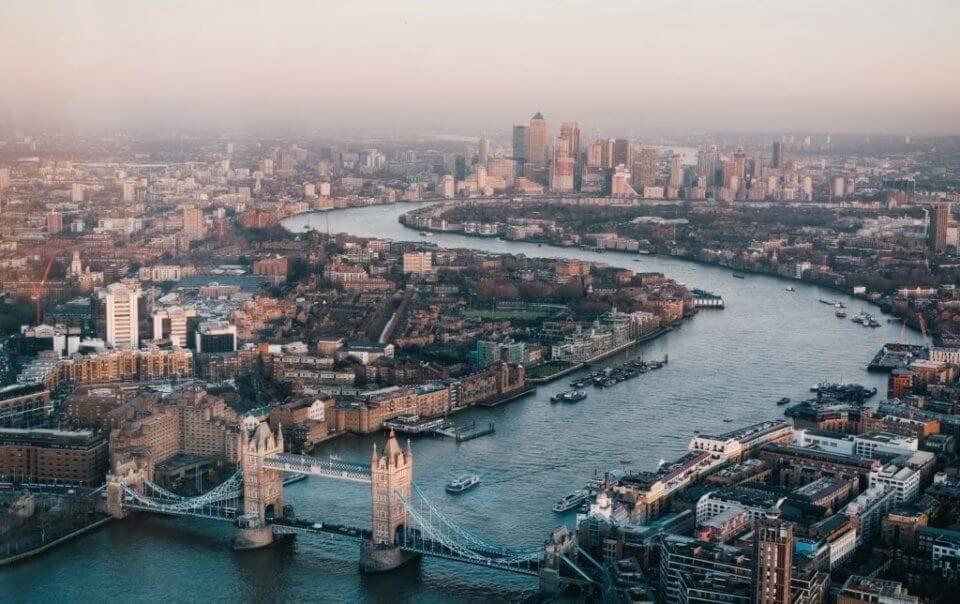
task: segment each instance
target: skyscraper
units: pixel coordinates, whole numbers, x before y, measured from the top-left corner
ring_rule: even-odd
[[[641,147],[634,158],[634,163],[632,172],[634,188],[641,189],[648,186],[655,186],[658,173],[658,157],[656,149],[649,147]]]
[[[615,167],[619,165],[631,166],[633,162],[633,158],[632,149],[629,140],[625,139],[616,139],[614,142],[613,149],[612,166]]]
[[[570,148],[571,142],[563,135],[557,137],[554,149],[554,159],[551,169],[551,183],[550,187],[553,191],[563,193],[572,192],[574,188],[574,161],[570,154]]]
[[[755,593],[754,603],[759,604],[791,604],[791,589],[794,540],[792,525],[781,521],[778,509],[772,509],[756,526],[754,541],[754,557],[755,569],[754,578]]]
[[[950,205],[947,203],[938,203],[933,206],[929,212],[929,217],[928,236],[930,249],[935,253],[942,253],[946,251],[947,230],[950,216]]]
[[[527,159],[527,153],[529,129],[528,125],[515,125],[513,128],[512,153],[512,157],[516,165],[515,176],[522,176],[523,172],[523,167]]]
[[[115,347],[130,347],[137,348],[139,344],[138,318],[138,303],[141,293],[140,289],[120,283],[113,283],[98,292],[98,297],[103,305],[105,316],[105,339],[108,344]]]
[[[187,208],[182,211],[183,228],[182,230],[185,237],[190,240],[202,239],[204,235],[204,226],[203,211],[198,208]]]
[[[490,143],[489,139],[485,138],[481,138],[478,142],[478,164],[485,167],[488,163],[490,151]]]
[[[528,128],[526,161],[538,167],[545,167],[549,159],[549,151],[550,137],[549,128],[547,122],[539,111],[530,120]]]
[[[675,153],[671,158],[669,178],[669,186],[675,188],[680,188],[683,184],[683,173],[682,156]]]
[[[783,160],[782,149],[783,144],[779,141],[774,141],[772,147],[772,167],[776,169],[781,169]]]
[[[560,135],[568,141],[568,156],[572,159],[574,168],[574,186],[575,190],[579,190],[580,182],[582,178],[582,163],[580,155],[580,125],[576,122],[561,122]]]

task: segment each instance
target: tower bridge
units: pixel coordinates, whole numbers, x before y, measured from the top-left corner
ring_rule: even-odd
[[[589,584],[596,581],[576,563],[578,547],[567,529],[557,530],[545,545],[522,548],[501,545],[473,533],[443,513],[413,481],[413,453],[409,444],[403,449],[392,430],[381,452],[374,444],[369,465],[339,460],[325,460],[284,452],[282,431],[273,432],[266,423],[261,423],[246,436],[239,469],[229,479],[207,492],[194,497],[182,497],[148,480],[143,471],[131,464],[116,466],[106,479],[107,510],[117,518],[136,511],[188,516],[230,522],[236,527],[235,549],[250,549],[269,546],[276,535],[291,534],[332,536],[360,542],[360,568],[369,572],[389,571],[424,555],[509,572],[541,577],[541,585],[556,588],[565,584]],[[366,529],[284,515],[284,474],[304,475],[371,485],[371,526]]]

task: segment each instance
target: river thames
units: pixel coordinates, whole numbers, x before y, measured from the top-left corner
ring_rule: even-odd
[[[817,302],[821,298],[842,300],[853,317],[866,303],[820,287],[763,276],[734,279],[730,270],[665,257],[593,252],[439,233],[427,240],[440,245],[549,257],[572,257],[642,271],[659,271],[680,282],[723,295],[727,309],[701,312],[679,329],[628,352],[651,359],[670,354],[667,367],[602,391],[591,389],[588,399],[576,405],[550,405],[549,396],[565,388],[573,376],[539,388],[537,394],[495,409],[472,409],[457,418],[496,422],[496,434],[461,444],[427,437],[413,440],[415,480],[449,515],[477,533],[504,544],[539,545],[560,522],[573,523],[573,513],[561,516],[550,511],[554,502],[600,472],[630,460],[629,468],[653,470],[661,459],[671,459],[684,452],[694,430],[720,432],[782,415],[774,401],[782,397],[805,398],[814,382],[846,380],[885,390],[885,376],[866,373],[866,365],[884,342],[898,341],[901,326],[884,323],[873,330],[834,317],[833,308]],[[232,533],[229,525],[203,521],[140,516],[111,524],[34,559],[0,570],[0,594],[15,601],[123,600],[128,601],[319,601],[446,602],[518,600],[538,589],[535,579],[429,559],[383,576],[359,574],[357,545],[308,537],[285,540],[263,551],[235,552],[229,548]],[[369,525],[369,487],[310,478],[287,488],[287,500],[301,517],[360,526]],[[415,206],[399,204],[297,216],[284,223],[293,232],[304,232],[304,226],[361,236],[419,240],[418,232],[399,225],[397,217]],[[367,462],[375,437],[346,436],[318,447],[317,455]],[[481,474],[482,485],[459,496],[446,495],[442,486],[453,476],[467,472]],[[920,343],[919,335],[907,330],[903,342]]]

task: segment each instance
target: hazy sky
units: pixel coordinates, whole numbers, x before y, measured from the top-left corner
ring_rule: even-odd
[[[541,110],[550,121],[577,120],[607,133],[648,131],[652,129],[851,132],[960,133],[960,0],[443,0],[163,1],[0,0],[0,125],[199,127],[298,127],[330,129],[381,129],[473,132],[509,130],[510,124]]]

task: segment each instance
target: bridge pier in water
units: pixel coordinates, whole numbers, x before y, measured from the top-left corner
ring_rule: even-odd
[[[281,518],[283,513],[283,473],[279,470],[265,467],[264,462],[266,458],[283,452],[283,443],[282,430],[278,429],[275,436],[267,423],[260,423],[243,447],[241,454],[241,468],[243,472],[243,499],[244,513],[237,521],[237,533],[233,543],[233,549],[256,549],[270,545],[273,541],[273,529],[269,522],[268,510],[272,509],[274,518]]]
[[[395,569],[420,556],[403,550],[397,542],[398,532],[410,529],[408,513],[398,493],[408,502],[412,497],[413,457],[409,442],[406,451],[402,450],[392,429],[382,455],[378,455],[377,449],[374,443],[371,461],[371,501],[372,531],[370,539],[365,539],[361,548],[360,567],[363,572],[381,572]]]

